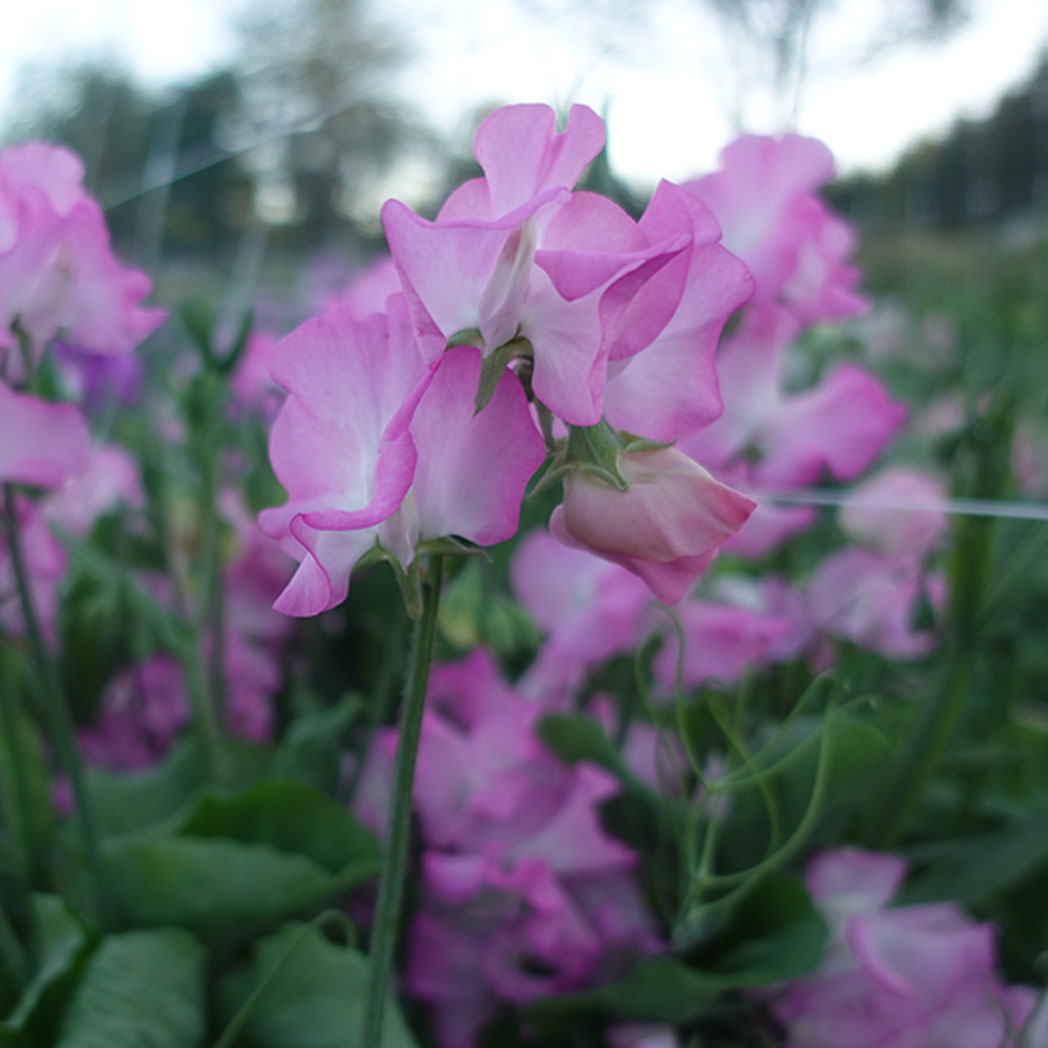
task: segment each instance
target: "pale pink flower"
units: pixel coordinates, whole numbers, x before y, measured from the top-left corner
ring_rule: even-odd
[[[28,394],[15,393],[0,381],[0,482],[12,482],[50,489],[59,488],[67,479],[85,471],[89,462],[90,440],[86,425],[77,407],[70,404],[52,404]]]
[[[860,274],[846,261],[854,246],[854,237],[848,225],[827,208],[814,192],[833,177],[833,159],[828,149],[819,141],[790,134],[778,138],[744,135],[724,149],[721,170],[684,186],[698,197],[713,211],[722,227],[724,245],[747,264],[756,282],[755,303],[783,303],[805,324],[845,318],[865,311],[866,302],[853,291]]]
[[[552,110],[544,106],[509,106],[492,113],[478,128],[474,148],[485,174],[459,188],[447,201],[434,222],[427,222],[395,200],[383,208],[384,227],[429,360],[462,332],[476,330],[486,354],[520,337],[530,343],[534,366],[532,382],[536,397],[557,416],[574,425],[596,425],[604,411],[605,384],[610,377],[618,379],[607,409],[612,424],[632,428],[638,419],[659,430],[643,435],[672,440],[714,417],[719,408],[710,357],[726,316],[750,295],[751,283],[743,265],[719,245],[719,227],[702,203],[690,200],[676,187],[663,182],[639,223],[602,195],[569,191],[604,142],[604,125],[589,108],[574,106],[564,133],[555,134]],[[651,347],[643,362],[631,359]]]
[[[626,568],[644,580],[659,599],[668,604],[678,603],[716,554],[718,547],[743,524],[755,506],[751,500],[719,482],[693,460],[674,448],[628,452],[619,457],[619,469],[629,488],[623,491],[582,471],[571,472],[564,481],[564,503],[554,511],[549,527],[555,538],[567,545],[589,551]]]
[[[849,363],[838,365],[812,389],[789,395],[782,388],[787,349],[798,333],[798,323],[788,311],[775,306],[750,306],[739,331],[722,346],[716,361],[725,410],[719,419],[680,443],[681,449],[703,463],[724,481],[756,493],[786,493],[816,483],[825,472],[841,482],[855,477],[871,463],[905,419],[906,412],[872,375]],[[808,526],[814,516],[809,508],[760,504],[751,530],[748,525],[726,547],[747,556],[762,555],[792,532]]]
[[[520,685],[526,692],[548,700],[567,700],[581,683],[589,669],[614,655],[634,649],[642,638],[647,609],[652,600],[649,588],[639,577],[616,564],[559,543],[546,530],[537,530],[526,536],[515,552],[509,573],[514,592],[546,637],[536,658]]]
[[[420,542],[454,534],[484,546],[502,541],[515,534],[524,487],[544,456],[542,440],[534,426],[520,382],[509,370],[503,375],[487,408],[475,415],[474,397],[479,379],[480,353],[466,346],[443,353],[431,368],[422,361],[401,296],[389,299],[390,312],[357,321],[344,308],[307,323],[282,342],[272,371],[289,395],[272,429],[270,459],[290,498],[286,506],[265,511],[260,518],[262,529],[302,563],[275,607],[292,615],[313,615],[345,600],[352,568],[364,554],[378,545],[407,569]]]
[[[102,444],[88,449],[89,457],[85,470],[65,483],[61,488],[45,500],[44,507],[47,519],[76,535],[87,535],[98,518],[122,504],[131,509],[141,509],[146,501],[138,465],[133,456],[120,445]]]
[[[739,680],[744,672],[772,659],[774,648],[789,637],[793,628],[790,622],[772,615],[742,607],[708,601],[686,600],[677,609],[685,639],[684,656],[681,666],[682,685],[686,690],[710,679],[729,685]],[[654,674],[664,693],[672,693],[677,679],[679,644],[675,632],[669,632],[653,663]]]
[[[928,653],[936,642],[932,631],[915,629],[913,621],[920,600],[925,597],[934,608],[942,605],[946,587],[940,576],[924,574],[918,561],[906,556],[888,557],[872,551],[853,547],[841,550],[823,559],[810,582],[808,606],[815,627],[820,631],[894,658],[914,658]]]
[[[108,232],[101,208],[82,188],[83,166],[77,157],[63,147],[31,143],[0,153],[0,351],[16,346],[15,325],[28,335],[37,349],[60,333],[72,346],[99,354],[128,353],[166,318],[165,311],[139,308],[152,284],[141,272],[122,268],[111,255]]]
[[[886,555],[909,555],[918,561],[934,549],[949,528],[944,506],[946,491],[942,481],[927,472],[912,467],[900,466],[887,468],[870,477],[851,490],[848,502],[838,513],[838,521],[843,531],[853,540]]]
[[[994,930],[990,924],[976,924],[951,902],[889,908],[906,868],[899,858],[849,849],[820,854],[809,866],[808,889],[831,930],[827,952],[817,972],[781,987],[771,1008],[786,1030],[790,1048],[1001,1048],[1007,1031],[1019,1029],[1033,1010],[1036,995],[1029,988],[1004,986],[994,971]]]

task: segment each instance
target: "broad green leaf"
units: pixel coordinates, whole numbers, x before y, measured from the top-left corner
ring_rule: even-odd
[[[342,757],[346,751],[345,738],[346,730],[360,713],[361,701],[352,695],[330,708],[295,717],[274,756],[273,774],[298,780],[331,794],[335,792],[339,779]]]
[[[910,903],[949,899],[965,904],[981,903],[1036,873],[1048,873],[1048,811],[1042,808],[1000,830],[953,843],[952,853],[932,865],[927,871],[911,880],[900,893],[900,901]]]
[[[555,1022],[570,1014],[593,1014],[676,1023],[691,1021],[712,1009],[718,996],[729,991],[742,990],[800,977],[820,962],[828,930],[814,909],[806,891],[796,879],[785,875],[770,875],[739,901],[720,938],[720,948],[708,950],[708,963],[700,967],[672,955],[641,960],[619,980],[596,989],[535,1002],[526,1008],[529,1017],[544,1025]]]
[[[57,1048],[116,1048],[120,1046],[148,1046],[152,1048],[190,1048],[201,1043],[205,1032],[204,967],[205,955],[202,946],[186,932],[167,928],[123,933],[103,940],[87,965],[83,977],[66,1012]]]
[[[715,974],[697,970],[676,957],[666,956],[642,960],[621,979],[593,990],[537,1000],[524,1008],[527,1019],[542,1026],[559,1025],[567,1016],[604,1015],[633,1019],[680,1023],[690,1021],[709,1011],[719,993],[730,987],[730,982]]]
[[[555,751],[565,762],[572,763],[586,761],[596,764],[621,777],[630,775],[622,759],[598,721],[583,714],[553,714],[543,718],[539,727],[539,733],[543,741]]]
[[[162,828],[158,825],[172,818],[200,788],[205,779],[206,766],[199,748],[193,740],[186,739],[179,742],[161,762],[149,770],[140,772],[114,772],[99,768],[89,771],[88,782],[99,831],[106,836],[117,836],[151,827]]]
[[[38,894],[32,900],[35,936],[33,951],[36,961],[36,969],[32,979],[12,1013],[0,1025],[0,1044],[49,1043],[53,1024],[80,962],[90,948],[88,935],[80,922],[58,896]]]
[[[128,838],[109,844],[104,851],[105,871],[125,925],[136,927],[177,926],[196,932],[209,941],[231,939],[256,933],[279,921],[320,904],[354,882],[354,870],[335,876],[305,857],[279,852],[268,846],[227,840],[178,837],[174,838]]]
[[[20,851],[28,839],[38,849],[47,843],[54,831],[55,823],[51,778],[46,765],[40,738],[29,719],[21,713],[14,698],[18,693],[14,680],[15,667],[0,657],[0,700],[7,705],[0,715],[8,723],[10,731],[0,729],[0,820],[9,833],[13,847]],[[29,857],[21,855],[23,862]]]
[[[231,1019],[245,1006],[247,1022],[235,1043],[246,1048],[357,1048],[367,989],[368,962],[359,952],[330,942],[315,928],[291,923],[258,944],[251,967],[224,979],[219,988],[219,1007]],[[415,1043],[393,1002],[389,1002],[381,1048],[415,1048]]]
[[[741,986],[759,986],[801,977],[817,967],[822,958],[829,930],[815,908],[807,891],[797,878],[783,873],[773,873],[761,879],[754,889],[745,893],[733,910],[733,915],[723,935],[727,948],[716,957],[715,966],[718,972],[737,980]]]
[[[313,788],[288,780],[266,779],[232,795],[207,794],[201,798],[180,826],[179,835],[200,838],[225,838],[242,842],[268,845],[281,852],[303,855],[332,873],[338,873],[352,863],[363,861],[378,862],[380,855],[378,843],[373,834],[354,819],[343,805]]]

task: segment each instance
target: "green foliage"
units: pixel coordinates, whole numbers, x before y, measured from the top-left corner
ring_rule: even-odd
[[[186,1048],[203,1043],[205,1024],[204,979],[205,951],[192,936],[181,930],[167,928],[148,931],[133,931],[105,938],[89,961],[64,1018],[56,1048],[110,1048],[117,1045],[148,1045],[152,1048]]]
[[[257,944],[250,965],[227,976],[217,988],[221,1010],[231,1021],[242,1009],[246,1020],[239,1044],[252,1048],[355,1048],[364,1008],[367,983],[367,962],[360,952],[328,941],[315,927],[291,923]],[[381,1048],[415,1048],[416,1043],[408,1031],[394,1003],[388,1003]]]
[[[35,965],[33,976],[15,1008],[5,1020],[0,1021],[0,1044],[28,1048],[33,1045],[51,1043],[56,1030],[56,1020],[91,948],[90,936],[84,925],[61,899],[48,895],[35,895],[32,901],[32,924],[34,931],[32,949]]]

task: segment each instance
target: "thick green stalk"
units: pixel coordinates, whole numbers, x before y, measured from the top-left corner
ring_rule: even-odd
[[[26,635],[40,680],[42,694],[53,743],[60,762],[69,778],[75,801],[75,814],[83,839],[99,918],[104,927],[112,927],[110,898],[104,879],[94,822],[89,802],[83,765],[76,743],[74,729],[61,681],[46,647],[35,610],[16,517],[15,493],[12,484],[3,484],[3,514],[5,535],[13,568]]]
[[[443,557],[435,554],[430,560],[430,574],[424,585],[422,613],[415,626],[412,651],[401,714],[390,807],[387,823],[386,847],[371,942],[368,989],[360,1045],[379,1048],[402,901],[408,849],[413,783],[427,687],[436,634],[438,608],[443,569]]]

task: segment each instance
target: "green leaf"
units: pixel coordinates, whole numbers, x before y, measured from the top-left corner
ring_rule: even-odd
[[[179,742],[159,764],[144,772],[114,772],[103,769],[91,769],[88,774],[88,784],[99,831],[105,836],[117,836],[151,827],[157,827],[176,814],[201,787],[206,775],[206,766],[199,747],[194,740],[185,739]]]
[[[899,894],[899,902],[912,903],[949,899],[964,904],[984,903],[991,898],[1002,894],[1013,885],[1042,871],[1048,871],[1048,811],[1042,808],[998,831],[953,842],[952,853],[909,882]]]
[[[598,721],[584,714],[553,714],[543,718],[539,726],[539,734],[542,740],[567,763],[586,761],[602,767],[620,777],[632,777],[631,773]]]
[[[332,707],[295,718],[276,753],[273,768],[274,774],[294,779],[316,787],[330,794],[335,791],[339,779],[341,759],[346,750],[345,733],[360,712],[361,704],[358,698],[351,695]]]
[[[219,1006],[230,1019],[243,1007],[249,1013],[242,1037],[236,1039],[236,1045],[270,1048],[357,1048],[366,995],[368,963],[359,952],[331,943],[313,927],[291,923],[258,945],[250,968],[226,977],[219,986]],[[415,1042],[392,1001],[387,1010],[381,1048],[415,1048]]]
[[[79,963],[91,947],[84,927],[58,896],[38,894],[32,898],[35,938],[33,951],[37,961],[36,971],[15,1009],[5,1021],[0,1022],[0,1044],[42,1044],[51,1042],[54,1021],[76,973]]]
[[[618,981],[593,990],[538,1001],[526,1007],[528,1018],[543,1025],[558,1023],[571,1014],[599,1014],[624,1018],[679,1023],[691,1021],[712,1010],[717,998],[723,993],[766,985],[801,976],[816,967],[821,959],[828,932],[803,886],[793,877],[777,874],[766,877],[738,903],[717,947],[709,951],[708,963],[700,968],[677,957],[668,956],[643,959]]]
[[[268,926],[317,905],[374,872],[374,863],[360,863],[335,876],[305,857],[279,852],[268,846],[227,840],[180,837],[172,838],[126,838],[109,844],[104,850],[104,867],[124,924],[134,927],[179,926],[195,932],[208,941],[224,941],[258,933]]]
[[[527,1019],[543,1027],[558,1026],[570,1016],[606,1015],[624,1018],[681,1023],[691,1021],[710,1010],[718,994],[728,987],[723,977],[694,969],[676,957],[664,956],[642,960],[621,979],[596,989],[538,1000],[526,1006],[524,1010]]]
[[[474,415],[478,415],[487,407],[494,395],[498,384],[512,360],[519,354],[530,350],[530,343],[520,338],[504,343],[482,359],[479,382],[474,405]]]
[[[201,798],[178,830],[181,836],[201,838],[225,838],[246,843],[265,844],[281,852],[299,854],[310,859],[330,872],[337,874],[352,863],[366,861],[378,865],[380,850],[375,836],[351,816],[345,806],[309,786],[288,780],[266,779],[232,795],[207,794]]]
[[[12,732],[0,731],[0,817],[16,848],[21,849],[30,841],[38,851],[53,837],[55,825],[51,778],[46,765],[39,737],[28,718],[22,715],[12,700],[17,693],[0,662],[0,701],[11,704],[2,716],[9,718]],[[31,857],[23,854],[20,861],[29,862]],[[17,748],[17,754],[13,753],[10,746],[12,742]]]
[[[764,878],[741,898],[724,933],[724,939],[732,944],[717,957],[715,965],[717,971],[747,987],[769,984],[801,977],[816,968],[822,959],[828,935],[828,928],[813,904],[804,886],[796,877],[781,873],[772,873]]]
[[[204,969],[205,951],[193,937],[178,929],[158,929],[150,931],[133,931],[105,939],[90,960],[63,1022],[58,1048],[114,1048],[118,1046],[160,1048],[190,1048],[201,1043],[205,1032]]]

